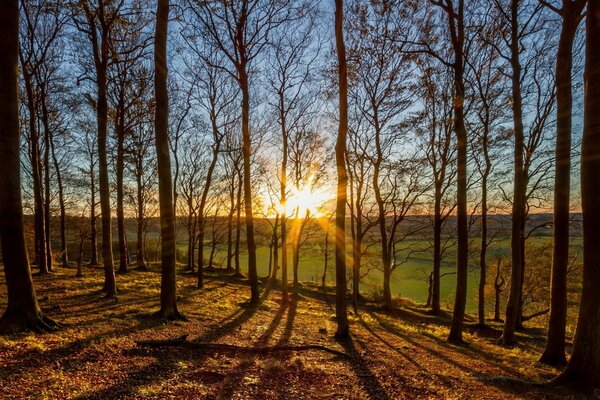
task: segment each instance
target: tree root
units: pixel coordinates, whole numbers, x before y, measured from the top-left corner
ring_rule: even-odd
[[[187,323],[188,319],[176,309],[162,310],[162,309],[152,314],[152,317],[158,319],[165,321],[183,321]]]
[[[138,346],[155,348],[166,347],[181,347],[203,349],[217,351],[227,351],[266,354],[275,352],[294,351],[303,351],[316,350],[326,352],[340,357],[349,358],[348,354],[320,345],[292,345],[262,346],[257,347],[249,346],[242,346],[216,343],[196,342],[192,342],[187,340],[188,335],[184,335],[174,339],[160,340],[149,340],[135,341]]]
[[[28,315],[19,317],[9,314],[5,314],[0,320],[0,324],[1,326],[0,331],[7,333],[21,332],[26,331],[32,331],[38,333],[48,333],[57,331],[62,328],[66,327],[66,325],[56,321],[46,316],[43,313],[39,312],[34,315]]]

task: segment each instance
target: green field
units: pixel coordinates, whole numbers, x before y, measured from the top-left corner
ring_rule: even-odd
[[[427,275],[431,270],[433,263],[432,251],[423,251],[411,256],[406,263],[399,265],[392,274],[391,285],[392,295],[406,297],[418,303],[426,303],[428,290]],[[299,281],[305,281],[320,282],[324,267],[324,256],[322,251],[318,249],[308,249],[301,253],[299,265]],[[363,271],[369,273],[361,281],[361,291],[368,296],[382,292],[383,275],[380,270],[372,267],[368,272],[368,265],[377,264],[379,254],[373,254],[363,258]],[[479,277],[476,260],[472,260],[472,265],[469,272],[467,311],[475,311],[477,307],[477,297],[476,293]],[[456,279],[455,273],[441,277],[441,296],[442,304],[451,308],[453,304]],[[260,277],[268,275],[269,251],[267,246],[257,247],[257,264]],[[497,241],[489,251],[490,256],[503,253],[508,254],[510,247],[508,239]],[[327,281],[333,284],[335,280],[333,250],[330,246],[330,252],[327,269]],[[452,254],[442,261],[442,274],[455,272],[455,260]],[[220,248],[215,258],[217,266],[225,266],[226,248]],[[290,246],[288,253],[288,279],[292,281],[292,259]],[[240,256],[242,272],[247,272],[247,255],[244,251]],[[530,239],[537,245],[548,242],[551,238],[542,237]],[[187,251],[187,243],[181,242],[177,245],[182,252]],[[429,243],[425,241],[416,241],[415,245],[424,247]],[[210,250],[208,246],[204,251],[207,258]],[[348,252],[348,262],[351,263],[351,254]]]

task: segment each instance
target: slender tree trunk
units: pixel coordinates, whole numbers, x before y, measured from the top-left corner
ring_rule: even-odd
[[[46,243],[44,219],[44,213],[41,177],[41,163],[39,151],[39,135],[37,127],[35,95],[32,83],[32,76],[27,70],[25,63],[21,57],[21,64],[27,97],[27,103],[29,118],[29,125],[31,149],[31,158],[33,182],[34,206],[35,251],[35,258],[38,264],[39,273],[44,274],[48,273],[48,269],[46,255]]]
[[[513,112],[515,145],[514,152],[514,183],[512,213],[511,250],[511,281],[509,297],[506,309],[505,322],[501,342],[506,345],[512,345],[516,343],[515,331],[518,322],[521,297],[522,264],[521,243],[523,232],[522,225],[525,197],[523,154],[524,150],[524,135],[522,109],[521,82],[521,71],[519,41],[519,0],[512,0],[511,5],[511,45],[510,43],[512,73],[511,77],[512,85],[512,106]]]
[[[241,273],[240,258],[241,232],[241,215],[242,193],[242,180],[241,175],[242,174],[238,173],[238,185],[236,205],[237,208],[236,213],[236,231],[234,257],[235,275],[239,277]]]
[[[125,150],[124,145],[125,134],[124,129],[124,93],[122,88],[119,98],[116,113],[115,126],[117,141],[116,170],[116,193],[117,227],[119,247],[119,257],[120,261],[118,273],[123,274],[128,272],[128,262],[129,260],[127,248],[127,241],[125,227],[124,204],[124,170],[125,166],[124,155]]]
[[[299,213],[300,209],[297,205],[295,212],[294,229],[293,233],[292,242],[292,257],[293,279],[293,290],[296,294],[299,289],[299,280],[298,276],[299,258],[299,244],[301,233]]]
[[[217,119],[215,112],[215,105],[211,103],[211,119],[212,131],[215,143],[214,146],[211,161],[208,168],[205,183],[201,197],[198,214],[198,234],[199,238],[198,271],[198,275],[197,288],[203,288],[203,274],[204,258],[203,260],[205,225],[205,210],[206,204],[212,181],[214,171],[217,163],[220,150],[220,145],[222,139],[218,130]]]
[[[102,37],[100,45],[101,49],[101,61],[97,65],[97,116],[98,148],[99,172],[99,180],[101,215],[102,237],[102,255],[104,267],[105,279],[103,290],[108,298],[116,295],[117,291],[113,262],[112,241],[112,230],[110,196],[110,186],[108,168],[107,139],[107,66],[109,54],[108,41],[108,31],[102,30]]]
[[[0,237],[7,290],[7,309],[0,319],[0,325],[7,330],[24,330],[47,331],[55,329],[58,325],[43,315],[36,299],[25,243],[20,178],[20,139],[18,109],[18,90],[19,12],[17,0],[8,0],[3,2],[0,8],[0,78],[0,168],[0,221]]]
[[[160,309],[157,313],[158,317],[169,320],[184,319],[177,309],[176,282],[176,254],[175,221],[173,202],[173,191],[168,131],[168,115],[169,111],[167,81],[167,40],[169,5],[169,0],[158,0],[156,16],[155,47],[154,55],[155,77],[155,98],[156,102],[155,117],[155,138],[158,169],[159,199],[161,230],[161,278]]]
[[[383,161],[383,155],[381,141],[381,130],[379,126],[377,109],[373,101],[373,110],[375,129],[376,157],[373,168],[373,190],[377,205],[378,213],[377,215],[380,234],[381,246],[381,252],[383,272],[383,293],[385,308],[392,308],[391,279],[391,257],[388,244],[388,235],[386,225],[386,213],[384,200],[380,190],[379,182],[379,178],[381,170],[381,165]]]
[[[345,156],[348,125],[348,90],[346,52],[343,35],[343,0],[335,0],[335,33],[338,62],[339,86],[339,129],[335,149],[337,172],[337,193],[335,227],[336,293],[336,314],[337,326],[336,339],[347,340],[350,334],[347,314],[346,285],[346,254],[345,250],[346,218],[347,178]]]
[[[91,254],[90,265],[94,266],[98,265],[98,247],[97,243],[96,206],[96,183],[94,165],[93,155],[90,155],[91,158],[90,163],[90,238]]]
[[[282,277],[282,297],[284,301],[288,301],[288,278],[287,269],[288,265],[287,246],[287,175],[288,153],[288,136],[284,108],[285,110],[284,96],[284,92],[279,93],[281,129],[283,147],[282,152],[280,197],[281,197],[281,229]]]
[[[231,271],[233,269],[232,265],[233,251],[233,218],[235,211],[235,176],[232,172],[230,188],[229,192],[230,200],[230,211],[228,215],[227,226],[228,229],[227,234],[227,254],[226,267],[227,271]]]
[[[448,15],[454,53],[454,128],[457,139],[457,233],[458,237],[457,250],[457,278],[454,308],[448,340],[450,343],[459,344],[463,342],[462,336],[467,294],[468,262],[468,245],[467,184],[467,134],[464,119],[464,99],[465,93],[463,76],[464,72],[464,56],[463,52],[464,40],[464,0],[459,0],[457,14],[452,10]]]
[[[46,264],[49,272],[53,270],[53,263],[51,239],[51,201],[50,178],[50,136],[49,119],[46,98],[46,91],[44,87],[41,91],[42,122],[44,129],[44,159],[43,163],[44,177],[44,226],[46,242],[45,246],[46,256]]]
[[[204,286],[203,282],[204,282],[203,272],[204,270],[204,245],[205,227],[205,223],[204,219],[203,210],[200,210],[197,220],[197,233],[196,237],[198,242],[198,259],[197,282],[197,288],[203,288]]]
[[[188,269],[193,272],[195,271],[194,262],[194,253],[195,249],[194,245],[195,241],[195,230],[194,223],[195,225],[195,220],[193,216],[192,205],[192,200],[190,197],[188,200],[188,219],[187,223],[188,237]]]
[[[83,248],[85,240],[85,236],[83,234],[80,238],[78,249],[77,266],[76,278],[77,277],[82,277],[83,275],[82,269],[83,257]]]
[[[278,231],[279,229],[279,214],[276,214],[273,229],[273,233],[271,242],[272,244],[273,268],[272,272],[269,274],[270,278],[269,279],[274,283],[277,279],[277,275],[279,267],[278,259],[279,237]]]
[[[325,236],[324,263],[323,273],[321,279],[321,284],[324,291],[326,287],[326,278],[328,265],[329,253],[329,222],[328,220],[327,230]]]
[[[488,179],[492,167],[488,149],[489,125],[489,120],[486,118],[484,129],[482,146],[485,160],[485,167],[482,175],[481,188],[482,197],[481,204],[482,209],[481,214],[481,236],[479,264],[480,270],[480,277],[478,291],[478,318],[480,326],[485,326],[485,289],[487,278],[487,259],[488,237]]]
[[[137,203],[138,207],[137,220],[137,235],[136,246],[137,254],[136,256],[137,268],[143,270],[147,270],[147,267],[145,253],[144,228],[144,200],[142,176],[142,169],[139,165],[136,172],[137,188]]]
[[[251,183],[251,142],[249,113],[250,103],[249,84],[246,70],[243,67],[239,79],[242,95],[242,133],[243,139],[242,143],[243,163],[243,179],[245,218],[248,258],[248,269],[251,292],[250,304],[258,304],[259,300],[258,276],[257,273],[256,247],[254,235],[254,228],[252,202]]]
[[[57,157],[56,156],[54,141],[51,139],[50,143],[51,145],[52,156],[54,168],[56,172],[56,177],[57,181],[59,198],[60,218],[60,226],[61,248],[61,265],[64,267],[68,267],[68,251],[66,235],[66,208],[64,194],[64,188],[62,179],[62,175]]]
[[[562,365],[566,364],[565,349],[565,344],[567,313],[567,273],[569,261],[569,237],[570,193],[572,110],[572,71],[573,43],[585,2],[581,1],[574,3],[570,1],[564,1],[562,11],[562,25],[557,56],[556,75],[557,101],[557,119],[556,154],[554,198],[554,239],[551,284],[551,306],[547,340],[544,352],[539,361],[553,365]]]
[[[432,285],[433,283],[432,292],[432,300],[431,307],[433,315],[439,315],[441,308],[441,298],[440,294],[441,286],[440,279],[441,281],[441,235],[442,227],[441,204],[441,183],[436,180],[434,196],[434,220],[433,233],[434,239],[433,268]]]

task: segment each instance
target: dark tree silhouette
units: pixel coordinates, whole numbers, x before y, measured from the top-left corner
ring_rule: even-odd
[[[169,6],[169,0],[159,0],[157,5],[154,58],[155,74],[155,98],[156,102],[155,115],[155,133],[158,169],[160,218],[161,228],[161,280],[160,309],[156,315],[162,319],[171,320],[184,319],[177,309],[176,286],[176,256],[175,223],[169,142],[168,133],[168,115],[167,64],[167,41]]]
[[[18,0],[6,0],[0,7],[0,79],[0,171],[0,239],[8,294],[6,311],[0,319],[0,327],[9,330],[31,330],[42,332],[55,330],[59,325],[44,315],[38,305],[36,298],[26,249],[23,225],[23,216],[20,181],[20,137],[18,111],[18,95],[17,84],[18,80],[19,24]]]
[[[348,128],[348,85],[346,53],[343,35],[343,6],[343,0],[335,0],[335,34],[338,63],[339,91],[339,129],[335,149],[337,172],[337,192],[335,226],[335,257],[336,279],[336,312],[337,326],[336,337],[341,340],[349,339],[349,326],[347,314],[346,297],[346,253],[345,249],[347,180],[345,155],[346,151],[346,140]]]
[[[600,319],[600,291],[597,286],[600,279],[600,175],[600,118],[598,111],[600,104],[600,0],[590,0],[588,3],[586,25],[586,58],[584,78],[585,82],[584,115],[584,125],[581,158],[581,190],[583,221],[583,284],[579,314],[572,354],[566,368],[556,381],[560,383],[577,384],[577,386],[592,389],[600,387],[600,330],[598,326]]]
[[[561,10],[543,1],[541,2],[561,16],[562,24],[557,55],[556,74],[557,100],[557,120],[554,197],[554,226],[551,289],[551,306],[547,340],[545,349],[540,361],[551,365],[562,365],[566,363],[565,350],[565,336],[567,317],[567,272],[569,265],[569,243],[571,148],[572,114],[572,72],[573,44],[578,26],[583,17],[582,13],[585,6],[586,0],[563,0]]]

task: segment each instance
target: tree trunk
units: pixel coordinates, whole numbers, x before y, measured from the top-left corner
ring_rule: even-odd
[[[138,165],[136,169],[137,193],[137,204],[138,208],[137,217],[137,227],[136,256],[137,268],[143,270],[147,269],[145,253],[144,228],[144,199],[143,186],[142,167]]]
[[[457,15],[448,15],[454,51],[454,128],[457,139],[457,233],[458,237],[457,250],[457,277],[454,307],[448,342],[458,344],[463,342],[462,336],[467,294],[468,265],[469,249],[468,236],[467,193],[467,134],[464,119],[464,99],[465,93],[463,76],[464,72],[464,57],[463,53],[464,37],[464,0],[459,0]]]
[[[44,274],[48,273],[46,253],[46,243],[43,200],[42,190],[41,163],[39,151],[39,135],[37,127],[35,95],[32,84],[32,77],[23,59],[21,57],[21,64],[27,97],[27,104],[29,116],[30,144],[33,183],[34,205],[35,254],[35,258],[38,264],[39,273]]]
[[[173,201],[173,192],[168,131],[168,115],[169,111],[167,81],[167,40],[169,5],[169,0],[159,0],[157,6],[154,60],[155,72],[155,98],[156,102],[155,117],[155,138],[158,169],[159,199],[161,230],[161,278],[160,309],[156,315],[163,319],[169,320],[184,319],[177,309],[176,284],[176,253],[175,220]]]
[[[581,191],[583,222],[583,284],[579,314],[572,354],[565,371],[557,378],[557,382],[573,384],[580,388],[592,389],[600,387],[600,330],[598,326],[600,322],[600,292],[597,287],[600,280],[600,200],[600,130],[600,115],[597,111],[600,107],[600,0],[589,0],[587,8],[586,29],[586,60],[584,78],[585,83],[584,122],[581,161]]]
[[[198,257],[197,284],[197,288],[203,288],[204,286],[203,282],[204,278],[203,276],[204,266],[204,246],[205,226],[204,215],[199,213],[197,220],[197,225],[198,225],[196,238],[198,242]]]
[[[283,146],[282,152],[281,175],[281,185],[280,189],[281,205],[281,246],[282,262],[281,266],[282,270],[282,279],[281,283],[282,293],[282,299],[287,302],[288,298],[288,280],[287,269],[288,265],[287,252],[287,183],[288,145],[288,136],[286,124],[285,113],[284,93],[280,91],[279,96],[279,102],[281,125],[282,140]]]
[[[482,198],[481,203],[481,236],[479,264],[480,270],[480,277],[478,291],[478,320],[481,327],[486,326],[485,317],[485,289],[487,278],[487,259],[488,237],[488,178],[491,171],[491,161],[489,155],[488,148],[489,124],[486,119],[483,136],[483,151],[486,164],[481,179],[481,194]]]
[[[249,114],[250,103],[249,84],[246,69],[242,68],[239,81],[242,93],[242,129],[243,177],[244,201],[248,259],[248,269],[251,292],[250,304],[258,304],[259,300],[259,295],[256,253],[256,247],[254,235],[254,229],[251,186],[251,142]]]
[[[380,233],[382,265],[383,269],[383,293],[385,308],[392,308],[391,281],[391,255],[389,250],[386,223],[386,214],[384,200],[381,194],[379,183],[379,178],[383,157],[381,141],[381,135],[377,115],[377,108],[374,107],[375,138],[376,150],[376,158],[373,167],[373,190],[377,204],[378,210],[378,222]]]
[[[277,279],[277,275],[279,267],[278,258],[279,237],[278,233],[279,227],[279,214],[276,214],[273,229],[273,233],[271,242],[272,246],[273,268],[272,272],[269,274],[270,278],[269,279],[274,283]]]
[[[441,204],[441,184],[436,178],[434,197],[434,225],[433,229],[434,243],[433,266],[432,286],[432,298],[431,307],[433,315],[439,315],[441,308],[441,298],[440,294],[441,282],[441,235],[442,227]]]
[[[241,175],[242,174],[238,173],[238,188],[237,193],[236,228],[235,246],[234,253],[234,257],[235,275],[240,277],[241,271],[240,261],[241,227],[241,215],[242,193],[242,180]]]
[[[49,272],[53,270],[53,262],[51,240],[51,201],[50,178],[50,136],[51,134],[49,126],[48,112],[46,100],[46,91],[44,87],[41,92],[42,123],[44,128],[44,159],[43,163],[44,177],[44,226],[46,242],[45,246],[46,256],[46,264]]]
[[[115,127],[117,139],[116,172],[116,194],[117,228],[119,247],[119,257],[120,261],[118,273],[123,274],[128,272],[128,262],[129,260],[127,248],[127,240],[125,228],[124,203],[124,162],[124,141],[125,137],[124,126],[124,89],[122,88],[119,97],[119,102],[116,110]]]
[[[567,314],[567,273],[569,262],[569,238],[571,147],[572,115],[572,91],[571,84],[573,48],[573,44],[577,28],[582,17],[581,14],[586,1],[579,1],[575,3],[569,2],[563,2],[562,15],[562,25],[557,56],[556,75],[557,103],[557,129],[555,162],[553,256],[551,282],[551,302],[547,341],[544,352],[539,361],[553,365],[562,365],[566,364],[565,349],[565,342]]]
[[[203,288],[203,272],[204,260],[203,258],[205,226],[205,208],[212,181],[214,171],[217,163],[220,150],[220,146],[222,138],[218,130],[214,101],[211,97],[211,122],[214,144],[211,161],[208,168],[205,183],[201,197],[198,212],[198,234],[199,238],[198,269],[198,275],[197,288]]]
[[[519,0],[511,0],[511,41],[510,45],[512,74],[511,78],[512,84],[512,108],[513,112],[515,145],[514,152],[514,183],[512,213],[511,248],[511,282],[508,302],[506,308],[505,322],[501,342],[506,345],[512,345],[516,343],[515,331],[519,317],[521,297],[522,264],[521,243],[523,232],[522,225],[525,197],[523,154],[524,150],[524,135],[522,109],[521,82],[521,71],[519,41]]]
[[[110,196],[110,186],[108,168],[107,141],[107,68],[109,53],[108,32],[105,28],[102,32],[102,37],[100,45],[101,51],[101,61],[96,65],[97,79],[97,121],[98,143],[99,177],[100,200],[101,212],[102,240],[102,255],[104,267],[105,280],[103,290],[108,298],[115,296],[117,292],[115,276],[113,264],[112,239],[112,230]]]
[[[23,224],[23,216],[20,180],[20,140],[18,106],[18,89],[19,13],[17,0],[8,0],[3,2],[0,8],[0,78],[0,168],[0,221],[0,236],[7,289],[7,309],[0,319],[0,325],[7,330],[24,330],[47,331],[55,329],[58,325],[43,315],[37,303],[26,249]]]
[[[96,184],[93,154],[90,154],[91,159],[90,160],[90,236],[91,254],[90,265],[94,266],[98,265],[98,256],[97,233],[96,218],[97,220],[96,209]]]
[[[51,139],[50,143],[51,147],[53,162],[56,173],[56,177],[57,181],[59,198],[60,218],[60,226],[61,248],[61,265],[64,267],[68,267],[68,251],[66,235],[66,208],[64,194],[64,189],[61,172],[58,160],[56,156],[54,141]]]
[[[228,219],[227,228],[228,228],[227,235],[227,254],[226,267],[227,271],[231,271],[233,269],[232,265],[233,251],[233,218],[235,211],[235,176],[232,170],[231,178],[231,182],[229,190],[230,202],[230,211],[228,215]]]
[[[336,316],[337,324],[336,339],[347,340],[350,334],[347,314],[346,297],[346,254],[345,250],[346,218],[347,176],[345,159],[348,124],[348,90],[346,53],[343,35],[343,0],[335,0],[335,33],[338,62],[339,86],[339,128],[335,150],[337,173],[337,193],[335,227],[335,254],[336,276]]]

